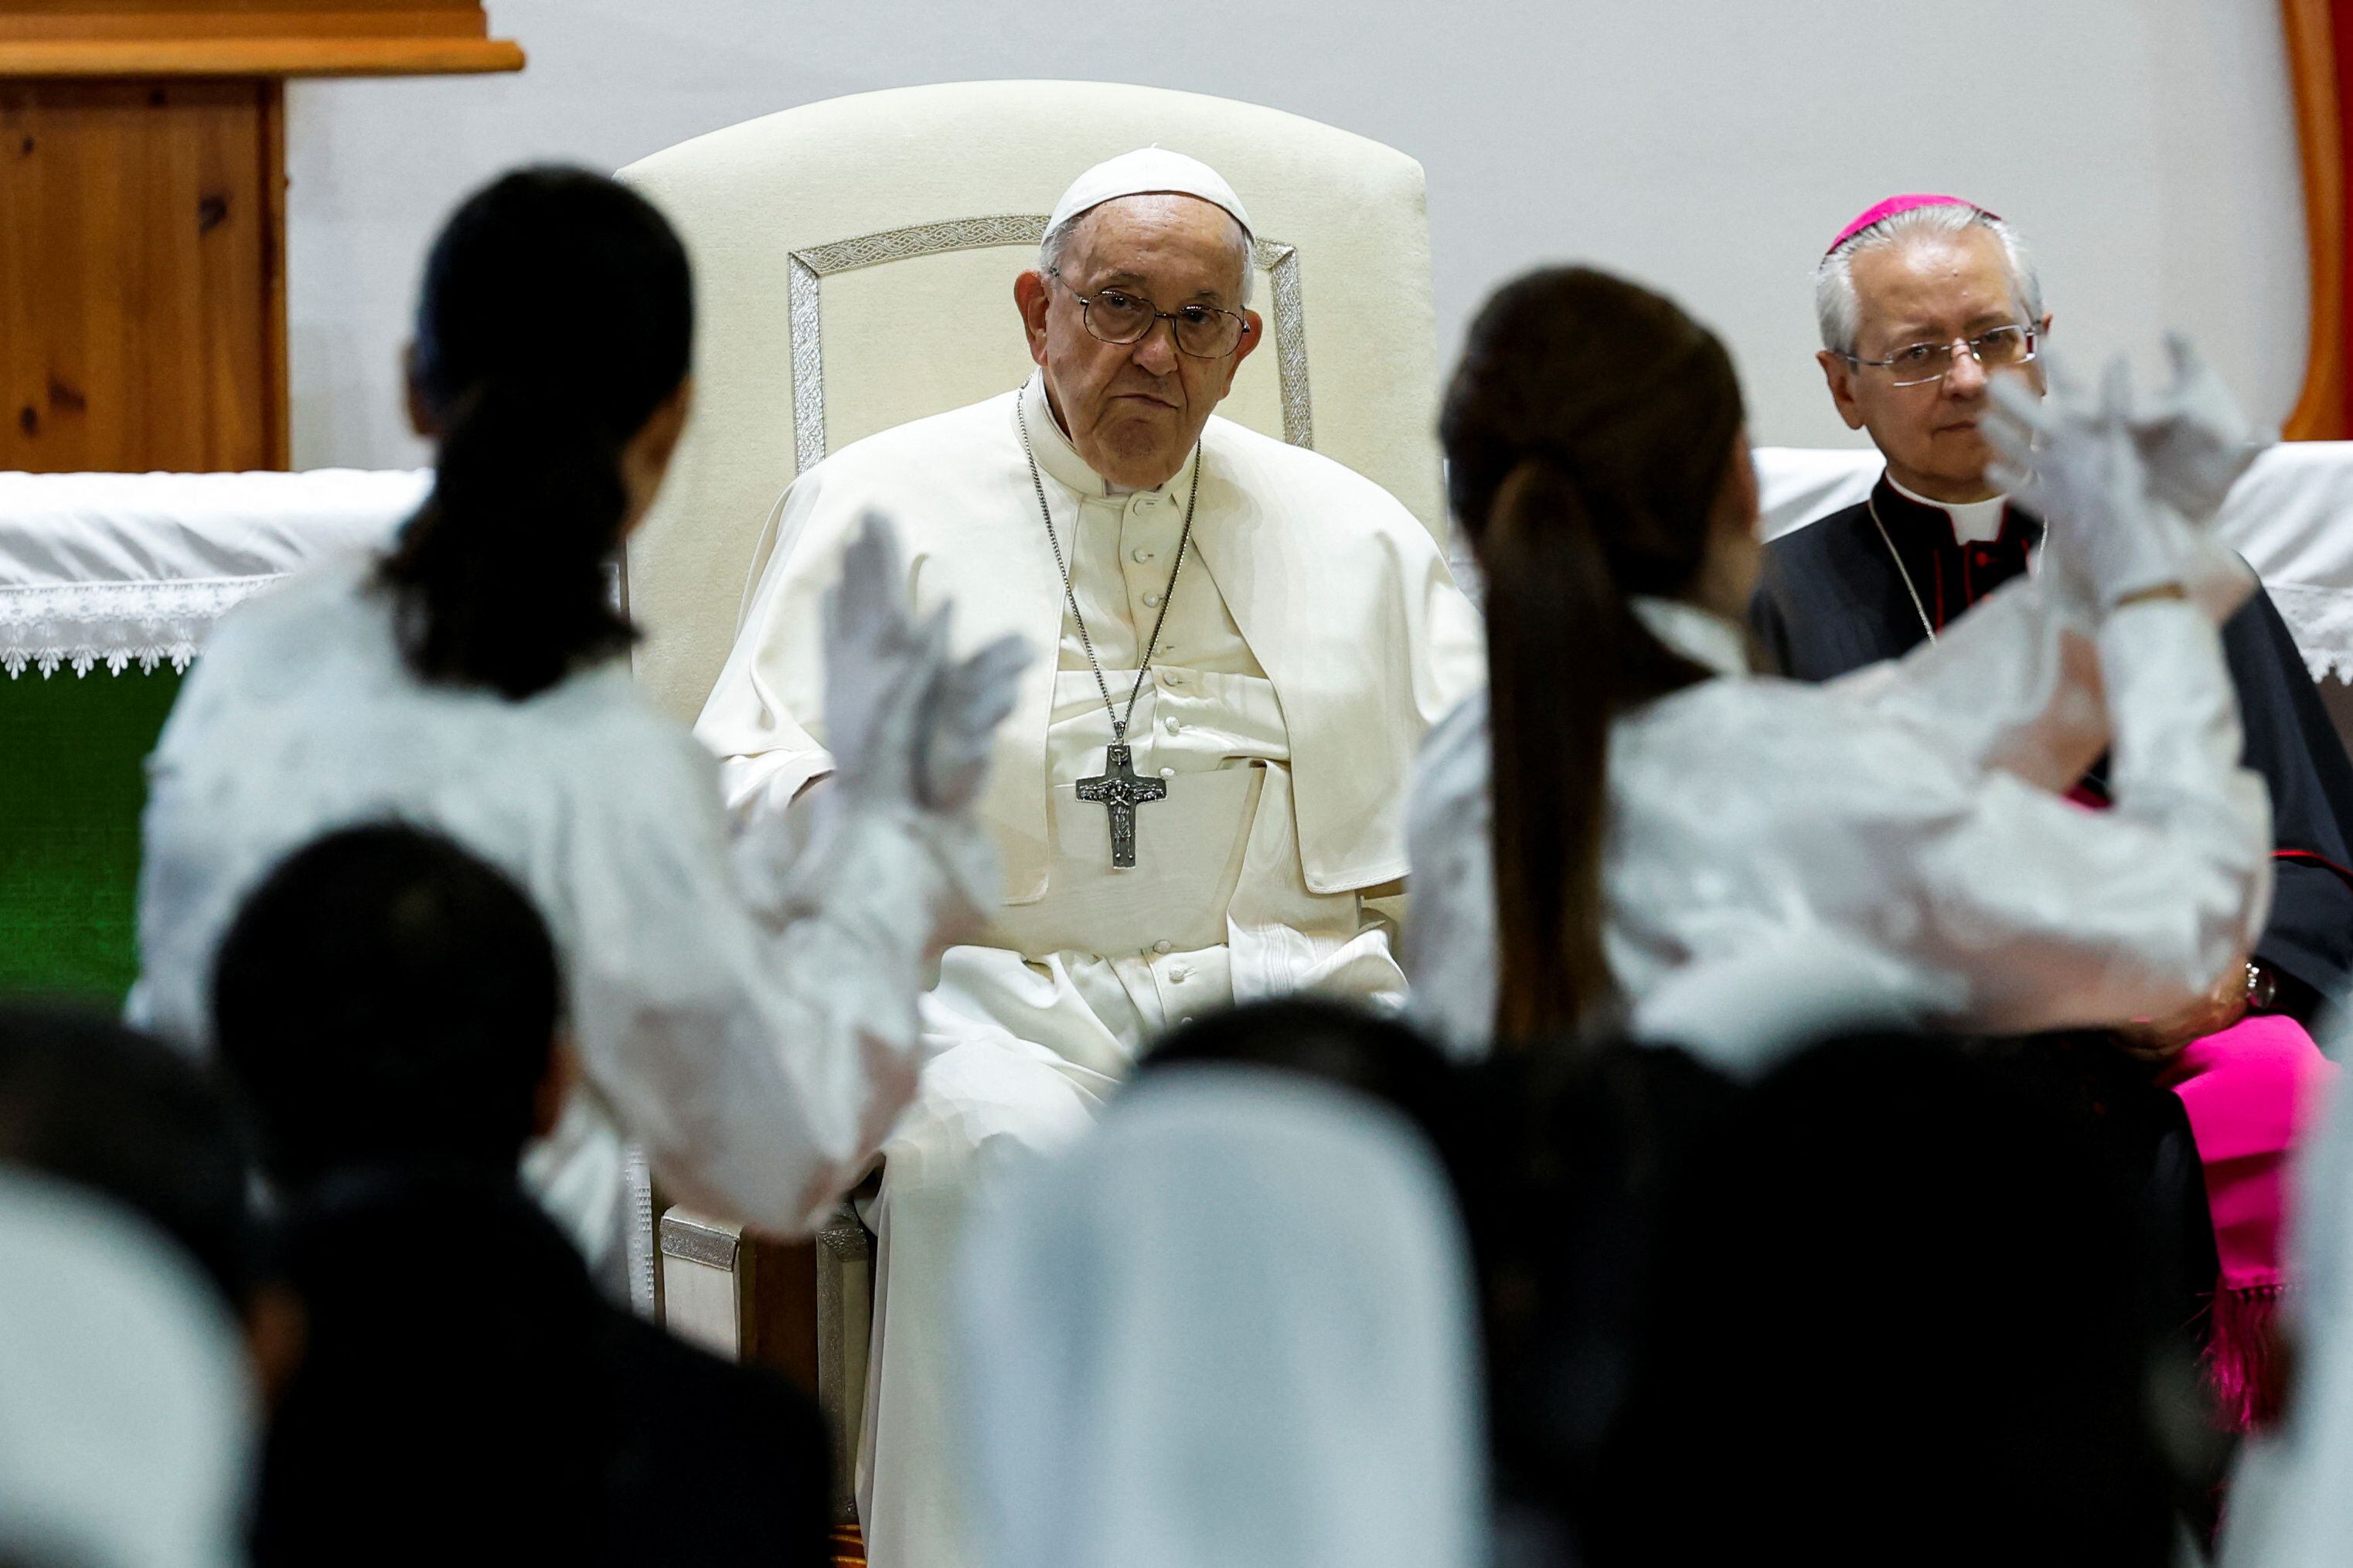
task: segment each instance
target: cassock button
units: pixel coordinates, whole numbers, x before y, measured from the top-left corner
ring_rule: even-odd
[[[1154,943],[1154,951],[1160,954],[1167,954],[1172,949],[1172,943],[1168,941],[1163,940]]]
[[[1169,972],[1171,984],[1181,984],[1189,979],[1192,970],[1187,965],[1179,963],[1171,965]]]
[[[1164,766],[1158,770],[1160,776],[1165,779],[1173,779],[1176,774],[1176,770],[1172,766]]]
[[[1161,595],[1156,592],[1148,592],[1143,595],[1143,603],[1148,607],[1157,607],[1161,602]]]
[[[1164,727],[1168,733],[1173,735],[1180,732],[1182,727],[1179,720],[1173,715],[1164,717]]]
[[[1132,559],[1138,563],[1146,563],[1155,559],[1155,552],[1138,547],[1132,551]]]
[[[1185,678],[1180,672],[1173,671],[1164,671],[1163,674],[1168,684],[1174,687],[1182,687],[1185,683]]]
[[[1989,564],[1990,557],[1988,552],[1980,550],[1975,552],[1974,560],[1976,565],[1982,567]]]

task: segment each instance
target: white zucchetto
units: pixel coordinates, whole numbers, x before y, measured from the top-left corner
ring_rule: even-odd
[[[1229,213],[1250,238],[1254,237],[1253,227],[1240,197],[1219,174],[1197,159],[1155,146],[1134,151],[1096,164],[1080,175],[1062,195],[1050,217],[1046,232],[1050,234],[1094,206],[1126,196],[1157,194],[1181,194],[1208,202]]]

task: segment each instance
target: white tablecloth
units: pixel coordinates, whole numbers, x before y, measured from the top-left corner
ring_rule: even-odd
[[[184,668],[212,624],[229,605],[322,553],[379,543],[420,503],[430,484],[429,472],[321,470],[307,473],[0,475],[0,666],[10,674],[171,663]],[[2288,443],[2267,451],[2232,493],[2221,522],[2225,537],[2257,567],[2316,676],[2353,680],[2353,443]],[[1760,447],[1757,451],[1768,537],[1862,500],[1881,468],[1873,451]]]
[[[13,677],[32,667],[47,676],[62,667],[85,674],[100,663],[117,673],[134,661],[150,669],[164,659],[184,669],[214,622],[230,606],[289,572],[326,553],[379,543],[419,505],[430,485],[429,472],[332,470],[298,473],[35,475],[0,471],[0,665]]]

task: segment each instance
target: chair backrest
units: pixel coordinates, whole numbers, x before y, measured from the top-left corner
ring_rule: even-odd
[[[1012,389],[1030,370],[1011,294],[1014,277],[1033,264],[1046,214],[1071,178],[1103,158],[1155,142],[1204,159],[1237,187],[1260,230],[1256,300],[1272,341],[1243,368],[1221,414],[1328,455],[1384,485],[1434,531],[1444,529],[1434,427],[1437,367],[1423,174],[1415,161],[1377,142],[1265,107],[1150,88],[1085,82],[1001,81],[903,89],[817,102],[706,135],[642,160],[621,173],[676,223],[695,261],[699,304],[696,413],[657,508],[628,546],[627,585],[632,613],[648,629],[637,669],[660,702],[691,720],[726,658],[755,545],[775,500],[797,471],[860,437]]]

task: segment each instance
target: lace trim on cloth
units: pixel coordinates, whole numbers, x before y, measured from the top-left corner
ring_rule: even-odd
[[[112,582],[30,586],[0,584],[0,665],[13,679],[32,668],[47,678],[65,667],[84,677],[101,664],[117,675],[134,662],[149,673],[167,659],[175,670],[185,671],[213,626],[232,606],[283,578],[283,573],[240,577],[147,582]]]
[[[2265,587],[2298,647],[2314,680],[2334,678],[2353,685],[2353,589],[2295,584],[2271,583]]]

